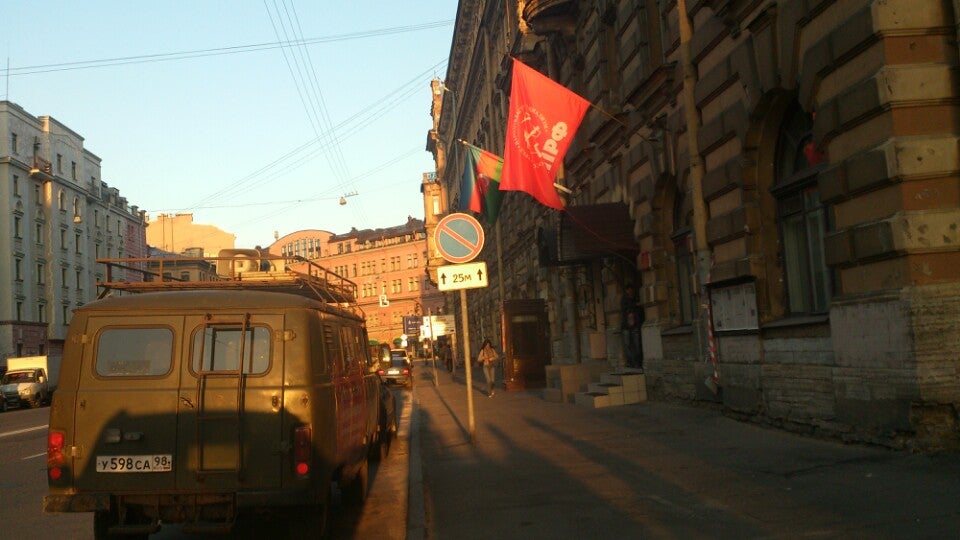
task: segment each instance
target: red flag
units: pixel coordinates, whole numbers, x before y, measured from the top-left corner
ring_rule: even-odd
[[[546,206],[557,209],[564,208],[553,184],[557,171],[590,103],[566,88],[514,58],[513,65],[512,84],[500,190],[525,191]]]

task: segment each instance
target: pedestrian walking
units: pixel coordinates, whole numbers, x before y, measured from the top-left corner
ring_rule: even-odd
[[[448,372],[453,372],[453,354],[451,345],[447,341],[442,347],[443,361],[445,365]]]
[[[641,327],[644,321],[644,312],[635,288],[631,282],[625,285],[625,291],[621,301],[621,328],[624,352],[625,363],[627,367],[643,369],[643,357],[641,335]]]
[[[478,363],[482,368],[487,383],[488,393],[488,397],[492,397],[494,394],[496,374],[495,369],[496,363],[500,356],[493,347],[489,339],[484,341],[478,356]]]

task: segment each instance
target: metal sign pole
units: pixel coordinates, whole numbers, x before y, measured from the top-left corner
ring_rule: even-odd
[[[472,385],[471,354],[469,340],[469,332],[467,298],[465,289],[461,289],[460,294],[463,346],[465,366],[466,386],[467,392],[468,420],[469,432],[471,443],[475,443],[475,428]]]
[[[433,367],[433,377],[435,386],[439,386],[439,381],[436,366],[436,359],[438,351],[436,344],[437,340],[433,330],[432,317],[432,307],[428,311],[428,324],[430,329],[431,351],[431,355]]]

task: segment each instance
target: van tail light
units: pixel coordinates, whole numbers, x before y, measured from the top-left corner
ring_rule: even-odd
[[[61,431],[50,430],[48,434],[47,462],[49,479],[56,480],[61,479],[63,472],[62,468],[66,461],[64,452],[65,442],[65,433]]]
[[[404,375],[408,375],[410,374],[410,370],[408,369],[404,369],[403,372]]]
[[[298,426],[294,432],[293,458],[294,464],[294,470],[297,476],[308,476],[310,469],[310,465],[312,454],[312,429],[308,426]]]

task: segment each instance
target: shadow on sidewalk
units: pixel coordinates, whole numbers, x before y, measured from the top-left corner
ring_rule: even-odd
[[[434,538],[569,538],[573,537],[658,538],[741,538],[810,536],[890,538],[908,534],[920,515],[938,531],[949,530],[951,515],[936,511],[936,493],[953,492],[948,478],[938,478],[933,468],[909,483],[915,488],[909,497],[902,496],[903,473],[880,475],[876,467],[890,467],[875,450],[836,445],[768,431],[701,411],[661,405],[595,410],[543,401],[535,391],[510,392],[476,403],[476,443],[471,445],[464,426],[467,415],[462,376],[437,388],[424,382],[419,404],[424,503],[428,536]]]

